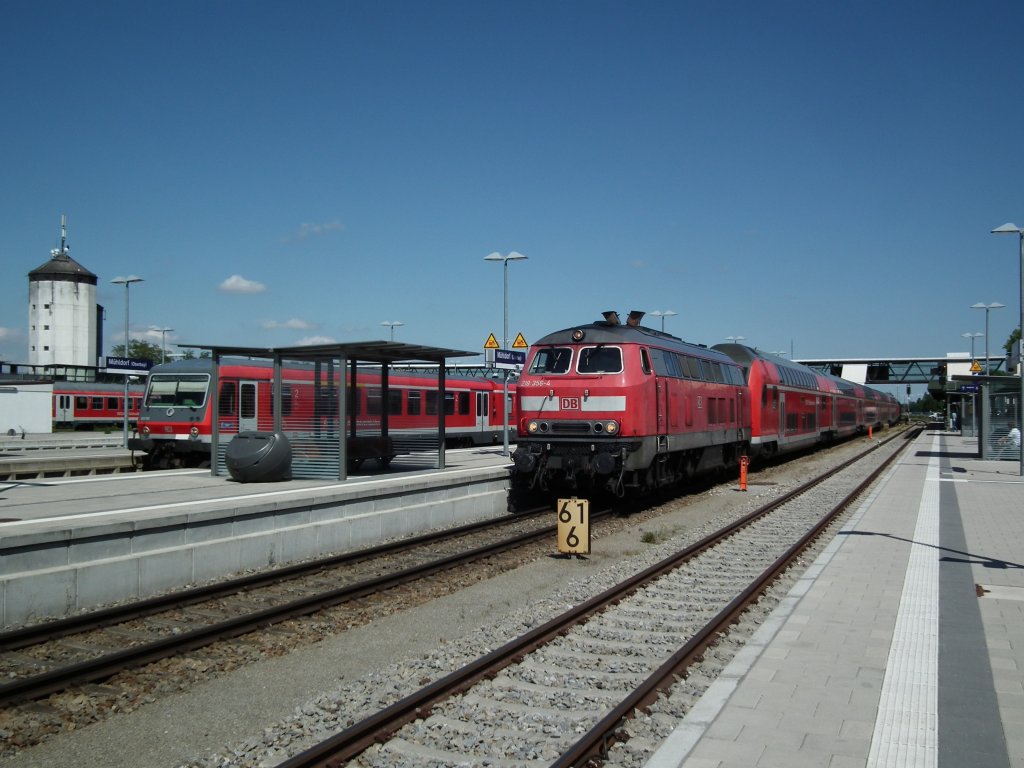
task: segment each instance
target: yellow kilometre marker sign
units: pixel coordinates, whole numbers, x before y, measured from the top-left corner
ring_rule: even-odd
[[[557,500],[557,545],[559,553],[572,554],[590,554],[589,507],[589,500],[572,497]]]

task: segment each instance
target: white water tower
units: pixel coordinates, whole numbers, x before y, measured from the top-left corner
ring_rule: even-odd
[[[98,332],[99,325],[96,295],[97,276],[70,257],[66,229],[66,216],[61,217],[61,247],[51,251],[51,259],[29,273],[29,364],[43,366],[97,366]]]

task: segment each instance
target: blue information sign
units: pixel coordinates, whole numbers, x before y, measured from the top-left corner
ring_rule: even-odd
[[[514,369],[522,366],[525,362],[525,352],[505,350],[498,349],[494,351],[494,361],[495,367],[499,368]]]

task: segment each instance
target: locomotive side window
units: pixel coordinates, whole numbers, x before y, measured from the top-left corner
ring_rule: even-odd
[[[641,354],[641,366],[643,373],[649,375],[652,371],[651,363],[648,352],[646,348],[641,348],[640,352]]]
[[[577,373],[619,373],[623,371],[621,350],[617,347],[589,347],[581,349],[577,367]]]
[[[572,355],[571,348],[556,348],[552,347],[538,349],[531,364],[530,373],[535,374],[564,374],[569,371]]]
[[[684,375],[690,379],[699,380],[702,378],[699,361],[693,357],[682,356],[681,361],[684,367]]]

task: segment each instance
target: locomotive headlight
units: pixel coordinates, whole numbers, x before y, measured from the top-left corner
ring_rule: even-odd
[[[539,422],[530,420],[527,424],[527,429],[528,433],[533,434],[537,433],[539,430]]]
[[[199,434],[199,430],[197,426],[194,425],[190,428],[189,433],[192,438],[196,438]]]
[[[148,437],[150,433],[150,429],[148,425],[144,425],[141,430],[144,437]]]
[[[619,430],[619,424],[615,421],[608,421],[604,423],[604,430],[607,434],[612,435],[617,434]]]

